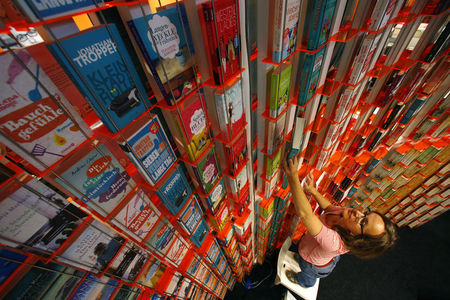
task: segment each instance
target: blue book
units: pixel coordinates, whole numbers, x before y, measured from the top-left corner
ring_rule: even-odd
[[[207,235],[210,229],[209,225],[207,223],[203,218],[193,234],[190,239],[197,247],[201,247],[201,246],[206,238]]]
[[[416,98],[412,104],[408,109],[401,119],[400,118],[400,123],[404,125],[406,125],[412,118],[415,114],[426,101],[426,98],[425,100],[417,98]]]
[[[88,9],[95,8],[95,3],[100,4],[104,2],[97,0],[78,0],[74,1],[70,0],[66,1],[46,1],[24,0],[17,0],[16,2],[27,16],[32,22],[36,22],[40,21],[39,17],[44,20],[52,18],[60,17],[66,15],[87,10]]]
[[[173,215],[177,215],[186,202],[190,198],[192,191],[188,181],[183,171],[179,165],[174,170],[170,172],[166,181],[158,186],[156,193]]]
[[[4,282],[21,264],[19,263],[22,262],[27,258],[27,256],[11,251],[4,249],[0,249],[0,284]]]
[[[69,300],[94,299],[105,299],[105,300],[110,298],[117,287],[118,283],[116,280],[110,279],[106,276],[100,279],[89,273],[83,281],[78,287]]]
[[[313,15],[309,31],[309,37],[307,47],[308,50],[313,50],[317,49],[317,46],[319,38],[319,33],[320,35],[322,21],[325,9],[325,3],[323,3],[327,0],[316,0],[318,1],[314,1],[310,2],[310,5],[313,5],[312,13]]]
[[[123,144],[122,148],[132,160],[142,174],[152,186],[158,182],[176,161],[176,156],[161,125],[158,117],[155,114],[150,120],[127,139],[128,142]]]
[[[326,4],[324,14],[320,28],[319,37],[317,45],[317,48],[321,47],[327,40],[332,24],[334,14],[337,0],[328,0]]]
[[[311,55],[309,54],[305,54],[305,58],[304,67],[301,69],[303,73],[302,76],[299,94],[298,99],[298,105],[303,106],[314,94],[316,90],[318,83],[320,73],[325,51],[326,47],[324,47],[316,53]]]
[[[193,69],[193,64],[191,54],[194,53],[189,26],[184,6],[183,4],[176,4],[176,7],[171,7],[152,14],[149,14],[128,20],[127,23],[134,37],[139,48],[151,71],[156,82],[169,105],[175,104],[176,101],[182,98],[192,91],[197,87],[197,82],[196,75]],[[150,34],[149,28],[151,28],[153,35]]]
[[[60,40],[61,46],[70,58],[72,62],[69,62],[61,49],[55,44],[48,45],[49,49],[67,72],[108,129],[113,133],[118,132],[143,113],[149,106],[149,101],[146,95],[145,89],[134,67],[130,57],[115,25],[109,24],[111,35],[105,26],[96,27]],[[85,82],[81,79],[78,73],[82,76]]]

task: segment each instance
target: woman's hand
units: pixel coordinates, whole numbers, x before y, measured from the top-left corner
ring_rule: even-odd
[[[309,174],[308,174],[305,180],[304,187],[305,191],[311,194],[312,194],[316,191],[314,179],[311,173]]]
[[[300,180],[298,178],[298,160],[296,156],[294,159],[289,159],[287,163],[285,158],[282,158],[282,162],[281,162],[283,170],[287,176],[289,181],[290,181],[294,179]]]

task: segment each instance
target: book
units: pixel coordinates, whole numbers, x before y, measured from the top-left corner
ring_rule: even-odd
[[[200,188],[204,194],[209,194],[209,193],[219,178],[219,176],[221,173],[221,169],[219,164],[217,158],[215,147],[212,147],[210,151],[204,155],[200,161],[197,166],[193,167],[194,173],[198,182]]]
[[[292,142],[289,142],[286,147],[287,154],[286,156],[286,160],[292,159],[299,154],[301,149],[302,149],[303,137],[304,128],[305,122],[305,118],[297,117],[296,117],[295,121],[295,125],[293,133]]]
[[[162,93],[162,95],[169,105],[173,105],[179,100],[183,98],[198,87],[195,67],[192,56],[194,53],[189,25],[187,21],[186,11],[182,2],[177,2],[176,5],[159,8],[158,12],[150,13],[148,5],[144,7],[145,17],[139,5],[129,7],[129,17],[126,17],[126,22],[144,58],[152,73],[154,78]]]
[[[19,0],[15,2],[20,8],[22,12],[26,15],[31,22],[38,22],[44,20],[60,17],[71,14],[73,14],[88,10],[102,4],[102,1],[92,0],[66,1],[58,2],[47,2],[28,0]]]
[[[3,249],[0,249],[0,284],[1,284],[15,271],[21,266],[21,262],[24,262],[27,257],[27,256],[22,254],[5,249],[1,248]]]
[[[131,283],[133,283],[146,263],[150,255],[147,251],[136,245],[132,243],[127,243],[117,255],[106,271],[106,275]]]
[[[223,198],[225,198],[227,193],[226,192],[225,185],[223,179],[220,179],[216,186],[212,189],[210,194],[209,195],[206,199],[206,208],[207,206],[214,215],[216,213],[220,203],[221,203]]]
[[[274,10],[275,10],[274,19],[273,45],[272,60],[275,62],[280,62],[286,58],[296,50],[296,46],[298,26],[298,19],[300,7],[300,2],[295,0],[276,0]]]
[[[326,3],[324,10],[323,17],[321,21],[320,29],[316,48],[318,48],[322,46],[327,40],[329,36],[336,6],[336,4],[337,0],[327,0]]]
[[[144,125],[129,136],[121,136],[127,141],[121,145],[123,150],[124,150],[137,167],[140,172],[152,186],[160,180],[176,161],[176,156],[164,131],[157,115],[152,115],[148,121]]]
[[[275,122],[273,121],[267,121],[267,139],[266,144],[267,150],[267,154],[272,155],[279,147],[282,143],[285,135],[285,127],[286,113],[283,113]]]
[[[241,69],[241,49],[238,13],[239,9],[237,0],[216,0],[218,1],[202,3],[199,8],[199,13],[208,61],[213,75],[215,85],[222,85]]]
[[[190,197],[192,193],[192,190],[186,177],[183,171],[179,165],[167,175],[167,179],[157,187],[156,193],[166,206],[173,215],[177,215],[186,202]]]
[[[124,285],[121,285],[113,300],[137,300],[137,299],[140,294],[141,290],[137,288],[136,287],[132,288],[127,285],[123,284]]]
[[[158,282],[163,274],[164,274],[167,268],[164,264],[160,263],[162,262],[156,258],[152,256],[150,256],[147,263],[138,278],[136,282],[138,284],[146,286],[151,288],[155,288],[158,284]]]
[[[98,26],[64,38],[59,41],[60,49],[56,43],[46,45],[58,61],[64,68],[105,125],[111,132],[116,133],[125,127],[145,111],[150,105],[143,84],[136,71],[129,55],[115,25],[109,24],[108,29],[104,26]]]
[[[37,254],[44,257],[48,257],[60,247],[73,233],[80,224],[86,219],[87,215],[71,204],[67,203],[64,197],[36,179],[32,179],[23,186],[15,182],[11,182],[1,190],[1,195],[0,208],[2,211],[0,218],[0,231],[2,243],[15,248],[22,249],[28,252]]]
[[[59,272],[64,271],[65,267],[54,263],[45,264],[42,262],[37,262],[12,288],[5,296],[6,299],[37,299],[43,296],[45,292],[53,283],[57,277]]]
[[[45,293],[42,298],[47,299],[64,300],[68,298],[77,286],[86,273],[72,268],[67,267],[62,270],[62,273],[59,273],[56,278],[48,289]]]
[[[247,156],[247,134],[245,129],[230,145],[224,145],[226,159],[228,167],[229,173],[233,177],[235,174],[246,160]]]
[[[274,155],[273,157],[266,157],[266,176],[265,176],[267,180],[271,180],[275,172],[277,171],[280,164],[281,156],[281,149],[278,149],[278,150]]]
[[[206,238],[210,230],[210,228],[207,222],[203,219],[202,219],[190,239],[197,247],[201,247],[201,246]]]
[[[320,0],[318,1],[308,1],[308,9],[311,13],[310,17],[310,21],[308,29],[308,37],[307,50],[313,50],[317,49],[320,32],[322,29],[321,27],[324,14],[327,0]]]
[[[243,104],[242,83],[240,79],[225,86],[223,90],[218,90],[214,93],[214,97],[219,125],[223,139],[231,141],[236,134],[241,130],[245,123],[245,116]]]
[[[25,64],[20,64],[10,52],[0,54],[0,63],[5,66],[7,74],[1,81],[0,104],[0,128],[9,139],[2,137],[2,142],[29,162],[40,171],[44,171],[47,167],[51,166],[82,144],[92,133],[85,123],[79,118],[70,118],[76,114],[66,98],[28,51],[24,50],[16,50],[13,54]],[[58,103],[54,102],[47,91],[65,107],[69,109],[70,116],[65,113]],[[42,88],[41,84],[46,87],[46,91]],[[38,83],[35,78],[39,79]]]
[[[354,85],[360,81],[366,74],[370,63],[381,39],[382,34],[369,33],[365,35],[360,48],[357,55],[354,60],[354,65],[350,74],[349,83]]]
[[[181,263],[190,247],[190,244],[187,242],[177,233],[175,239],[166,255],[165,256],[166,261],[170,262],[176,267],[178,267]]]
[[[177,234],[173,226],[165,219],[161,219],[157,224],[155,228],[152,232],[150,236],[146,241],[145,244],[150,247],[150,249],[159,254],[165,256],[169,250],[171,245],[177,238]]]
[[[178,223],[189,235],[191,235],[202,219],[203,213],[203,212],[200,206],[197,201],[196,196],[194,195],[191,200],[186,206],[180,213],[180,215],[177,219]]]
[[[282,112],[284,111],[288,104],[289,99],[290,84],[291,78],[292,64],[284,64],[274,69],[270,74],[270,117],[275,118]]]
[[[300,88],[297,102],[299,106],[305,105],[308,100],[313,96],[317,88],[320,73],[325,51],[326,47],[322,47],[317,53],[313,54],[306,54],[302,52],[300,60],[304,60],[303,68],[299,68],[299,71],[301,78]]]
[[[228,180],[231,190],[231,194],[236,198],[234,199],[239,199],[240,193],[241,195],[242,190],[246,185],[248,181],[247,166],[246,166],[237,174],[236,178],[232,179],[233,178],[227,178],[230,180]]]
[[[109,228],[98,221],[95,220],[85,228],[81,234],[70,245],[60,256],[54,260],[95,273],[102,273],[127,241],[121,236],[117,234]]]
[[[84,279],[71,296],[71,300],[93,299],[104,300],[108,300],[112,295],[118,286],[119,282],[113,279],[106,277],[98,278],[94,275],[89,273]]]
[[[150,232],[155,225],[161,215],[160,212],[143,190],[139,188],[130,198],[129,200],[110,221],[114,225],[118,227],[137,240],[142,241]],[[152,195],[152,199],[158,196]]]
[[[57,171],[59,175],[54,181],[60,185],[80,200],[86,203],[88,207],[104,217],[110,214],[125,198],[130,192],[134,186],[134,182],[105,144],[98,144],[94,149],[87,147],[82,149],[65,161],[58,167]]]
[[[172,115],[172,118],[165,118],[169,122],[174,119],[176,131],[171,130],[174,135],[183,146],[186,152],[188,157],[191,161],[195,161],[207,148],[211,142],[209,134],[209,121],[205,110],[204,97],[203,93],[197,93],[192,95],[181,104],[177,112]]]

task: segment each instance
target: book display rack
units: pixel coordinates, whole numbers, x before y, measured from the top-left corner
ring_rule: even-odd
[[[299,157],[299,177],[312,172],[320,192],[337,205],[376,209],[402,226],[416,227],[449,210],[449,83],[449,1],[353,0],[191,0],[111,1],[89,0],[53,4],[22,0],[0,2],[6,14],[0,17],[0,59],[6,71],[1,82],[0,127],[0,265],[0,298],[155,299],[221,299],[276,247],[288,236],[297,241],[306,230],[291,206],[289,186],[280,166],[281,160]],[[315,214],[320,207],[312,201]]]

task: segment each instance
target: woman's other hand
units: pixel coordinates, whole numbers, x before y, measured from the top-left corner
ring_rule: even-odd
[[[316,191],[314,179],[311,173],[310,174],[309,173],[305,179],[304,187],[305,191],[311,194],[312,194]]]

